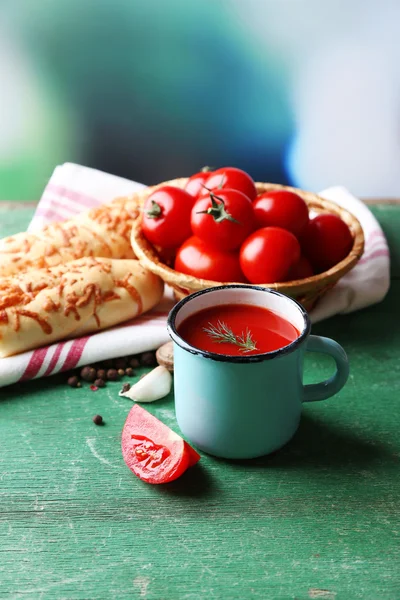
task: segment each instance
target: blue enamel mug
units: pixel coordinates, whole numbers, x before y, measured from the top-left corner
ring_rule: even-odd
[[[310,335],[311,325],[308,314],[302,306],[290,297],[273,290],[251,285],[228,285],[202,290],[183,299],[173,308],[168,317],[168,332],[174,343],[174,387],[176,418],[183,435],[198,448],[211,455],[231,459],[242,459],[259,457],[275,451],[287,443],[297,430],[303,403],[327,399],[337,393],[345,385],[349,372],[348,358],[342,347],[331,339]],[[254,355],[232,356],[203,351],[186,342],[179,334],[179,326],[189,316],[209,307],[226,304],[257,305],[275,312],[296,327],[300,334],[292,343],[272,352]],[[303,364],[306,351],[328,354],[336,361],[336,373],[329,379],[317,384],[303,385]]]

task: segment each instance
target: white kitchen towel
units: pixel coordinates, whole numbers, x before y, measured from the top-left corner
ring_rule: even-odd
[[[138,318],[105,331],[31,351],[12,357],[0,359],[0,387],[20,381],[47,376],[98,361],[155,349],[169,339],[166,330],[166,319],[173,302],[170,291],[166,290],[164,298],[159,306]],[[346,208],[359,219],[365,233],[365,252],[358,265],[321,299],[310,315],[313,323],[340,313],[351,312],[381,301],[388,291],[390,282],[389,265],[389,251],[385,237],[377,221],[368,208],[342,187],[333,187],[321,192],[322,196]],[[75,164],[67,163],[56,168],[44,192],[28,230],[33,233],[51,221],[67,219],[86,209],[110,201],[117,196],[128,195],[146,186],[110,174]]]

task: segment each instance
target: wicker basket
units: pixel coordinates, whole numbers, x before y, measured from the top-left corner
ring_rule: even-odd
[[[341,217],[345,223],[349,226],[354,238],[353,248],[345,259],[325,272],[305,279],[281,283],[270,283],[258,284],[284,293],[294,298],[302,304],[307,311],[314,306],[321,296],[334,286],[338,281],[342,277],[353,268],[362,255],[364,248],[364,236],[360,223],[351,213],[335,204],[320,197],[313,193],[300,190],[295,188],[269,183],[256,183],[258,193],[281,189],[292,191],[298,194],[306,201],[308,208],[316,213],[332,213]],[[133,250],[143,266],[159,276],[173,288],[176,298],[180,299],[193,292],[207,288],[222,285],[223,282],[218,282],[200,279],[178,272],[161,262],[158,252],[146,239],[141,230],[140,218],[138,218],[133,227],[131,237]],[[188,179],[183,178],[170,181],[148,188],[139,194],[139,201],[143,203],[150,194],[157,188],[163,185],[173,185],[177,187],[183,187]]]

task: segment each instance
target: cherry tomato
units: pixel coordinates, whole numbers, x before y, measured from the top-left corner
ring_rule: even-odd
[[[145,236],[152,244],[165,248],[175,248],[182,244],[191,234],[190,219],[191,212],[194,202],[194,198],[187,191],[171,186],[164,186],[159,188],[151,194],[145,202],[143,210],[142,229]]]
[[[142,480],[154,484],[167,483],[176,479],[192,466],[200,460],[200,455],[185,441],[168,427],[136,403],[129,413],[122,432],[122,452],[124,460],[129,469]]]
[[[294,281],[304,279],[313,276],[314,274],[313,268],[308,260],[305,256],[300,256],[299,260],[296,264],[291,267],[287,276],[286,281]]]
[[[309,220],[308,208],[306,202],[298,195],[290,191],[284,190],[273,190],[262,194],[257,197],[253,204],[256,219],[260,227],[271,226],[281,227],[290,231],[295,235],[299,236],[305,228]]]
[[[255,223],[252,205],[248,197],[239,191],[222,189],[218,192],[210,192],[207,197],[200,198],[192,208],[191,217],[191,225],[194,235],[202,239],[210,245],[223,250],[232,250],[239,247],[249,234],[253,231]]]
[[[339,217],[332,214],[320,214],[310,221],[303,233],[301,240],[302,251],[309,260],[317,273],[325,271],[329,269],[342,260],[348,255],[353,245],[353,238],[350,230],[346,223]]]
[[[217,170],[212,173],[206,181],[205,185],[209,189],[218,191],[223,188],[230,189],[234,189],[242,192],[252,201],[257,197],[257,191],[253,179],[244,171],[240,169],[232,167],[226,167]]]
[[[184,189],[189,193],[196,199],[204,190],[204,186],[206,181],[210,176],[211,171],[208,167],[204,167],[203,171],[196,173],[189,178],[186,184]]]
[[[290,232],[284,229],[276,227],[267,227],[255,231],[245,240],[240,250],[240,263],[243,273],[251,283],[272,283],[285,281],[291,267],[297,263],[300,257],[300,245],[296,237]]]
[[[184,243],[178,250],[175,262],[175,270],[198,278],[220,282],[244,282],[245,280],[240,268],[238,253],[224,251],[211,247],[199,238],[193,236],[184,242]]]

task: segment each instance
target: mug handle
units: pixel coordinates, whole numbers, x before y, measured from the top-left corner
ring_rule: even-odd
[[[306,351],[323,353],[333,357],[336,363],[337,370],[333,376],[323,382],[304,386],[304,393],[303,402],[310,402],[323,400],[328,398],[339,392],[345,384],[349,375],[349,365],[347,356],[343,348],[336,342],[331,339],[319,336],[310,335],[307,342]]]

